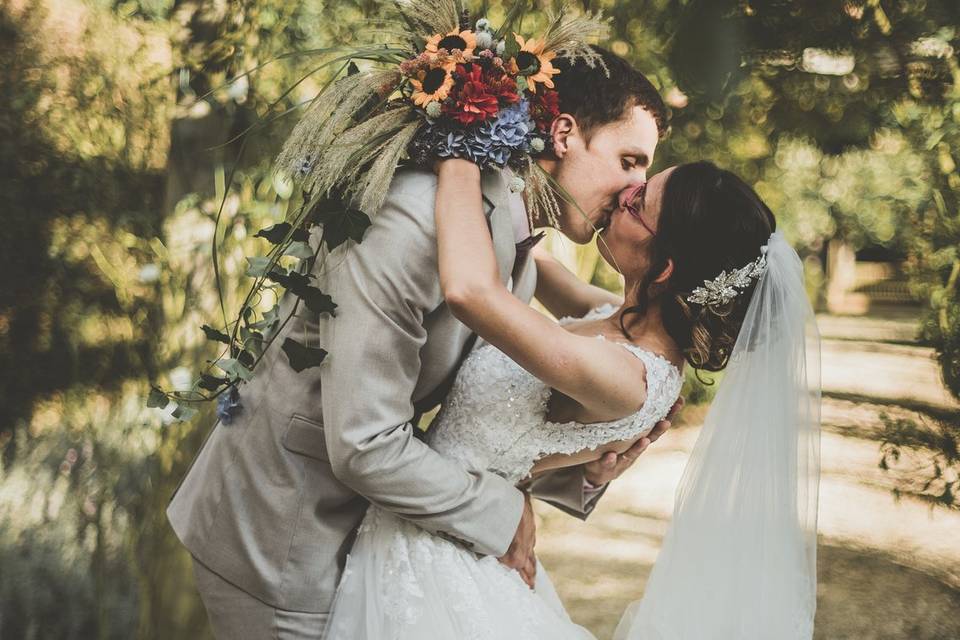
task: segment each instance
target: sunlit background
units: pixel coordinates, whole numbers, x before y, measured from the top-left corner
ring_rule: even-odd
[[[216,355],[198,327],[223,322],[210,257],[215,215],[224,202],[217,238],[227,317],[236,312],[246,285],[244,257],[265,251],[256,230],[283,219],[289,205],[270,181],[270,161],[305,103],[330,76],[313,50],[355,40],[378,9],[373,1],[260,0],[0,0],[0,614],[0,638],[209,638],[204,610],[193,588],[188,558],[165,522],[164,507],[211,423],[212,406],[186,422],[144,405],[152,382],[169,389],[188,388],[203,361]],[[803,259],[823,341],[824,420],[819,603],[816,638],[960,639],[960,511],[957,438],[960,433],[960,251],[960,82],[960,5],[954,0],[815,0],[807,2],[633,0],[586,3],[611,15],[615,35],[607,45],[650,76],[672,109],[672,132],[657,151],[656,168],[705,157],[743,176],[764,197]],[[714,389],[691,380],[682,424],[654,446],[609,492],[587,524],[542,506],[539,550],[574,618],[607,638],[626,603],[639,596],[670,517],[674,489]],[[558,256],[583,278],[616,290],[621,284],[591,247],[577,247],[555,236],[549,241]],[[536,7],[524,19],[523,31],[538,32],[543,18]],[[502,2],[488,8],[493,24],[504,14]],[[272,59],[272,63],[229,85],[225,82]]]

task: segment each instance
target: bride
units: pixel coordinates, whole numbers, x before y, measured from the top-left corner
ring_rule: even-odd
[[[674,516],[641,601],[630,606],[617,629],[617,638],[651,640],[811,639],[815,594],[816,509],[819,453],[819,350],[798,256],[777,231],[773,214],[749,186],[732,174],[704,161],[665,170],[625,197],[597,237],[601,256],[625,277],[624,304],[599,306],[581,318],[553,321],[514,298],[500,282],[481,201],[479,168],[465,160],[448,160],[440,163],[436,210],[441,286],[453,313],[487,342],[469,355],[428,437],[433,448],[469,467],[491,469],[517,484],[546,470],[593,460],[610,450],[622,451],[647,434],[667,413],[681,391],[684,367],[727,372],[678,487]],[[538,565],[533,589],[513,570],[373,506],[368,511],[348,559],[325,634],[328,639],[540,638],[553,640],[593,637],[569,619],[545,571]],[[567,314],[571,300],[595,302],[589,288],[548,268],[541,270],[537,296],[558,318]]]

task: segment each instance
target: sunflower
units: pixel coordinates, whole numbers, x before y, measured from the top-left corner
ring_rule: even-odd
[[[414,103],[419,106],[425,106],[433,101],[441,102],[446,99],[454,83],[453,77],[449,69],[445,67],[436,67],[420,72],[419,79],[410,79],[411,83],[415,89],[411,96]]]
[[[549,88],[555,88],[551,76],[561,73],[559,69],[554,68],[551,62],[556,56],[556,52],[544,52],[544,42],[536,39],[526,40],[522,35],[514,34],[517,42],[521,47],[514,59],[520,71],[528,70],[527,75],[528,87],[531,93],[536,93],[536,84],[540,83]]]
[[[451,53],[455,50],[459,50],[461,53],[459,62],[468,62],[472,59],[474,51],[476,47],[476,38],[474,33],[469,30],[459,31],[455,29],[446,34],[438,34],[431,37],[426,43],[425,50],[430,53],[437,54],[441,48]]]

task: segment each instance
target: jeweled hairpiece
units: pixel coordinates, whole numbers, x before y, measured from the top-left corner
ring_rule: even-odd
[[[724,304],[732,300],[751,284],[752,278],[759,278],[767,266],[766,255],[768,248],[765,244],[761,249],[761,255],[754,261],[741,268],[733,270],[729,273],[725,270],[721,272],[719,276],[711,280],[704,280],[704,287],[698,287],[685,299],[689,302],[707,306],[712,305]]]

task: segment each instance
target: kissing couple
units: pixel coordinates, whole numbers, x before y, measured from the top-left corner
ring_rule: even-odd
[[[641,640],[811,639],[816,589],[816,527],[819,444],[818,345],[800,259],[776,228],[775,216],[751,187],[730,172],[702,160],[647,175],[667,126],[667,110],[651,82],[620,57],[594,45],[600,64],[557,56],[547,79],[559,96],[558,114],[548,122],[549,146],[534,162],[564,193],[551,220],[533,215],[509,168],[481,168],[456,156],[427,167],[399,169],[361,242],[348,244],[312,271],[312,278],[337,302],[336,317],[300,308],[277,337],[317,336],[330,354],[321,366],[295,372],[279,347],[271,346],[243,394],[243,412],[215,426],[167,509],[172,527],[193,558],[197,586],[217,639],[441,640],[465,638],[562,640],[593,637],[569,618],[536,554],[532,496],[585,520],[613,481],[664,431],[678,406],[686,366],[725,374],[679,485],[673,518],[641,601],[629,606],[615,636]],[[577,279],[537,244],[536,227],[550,224],[576,244],[596,240],[602,258],[624,277],[623,299]],[[424,434],[417,426],[418,418],[442,402],[442,408]],[[558,321],[528,306],[533,297]]]

